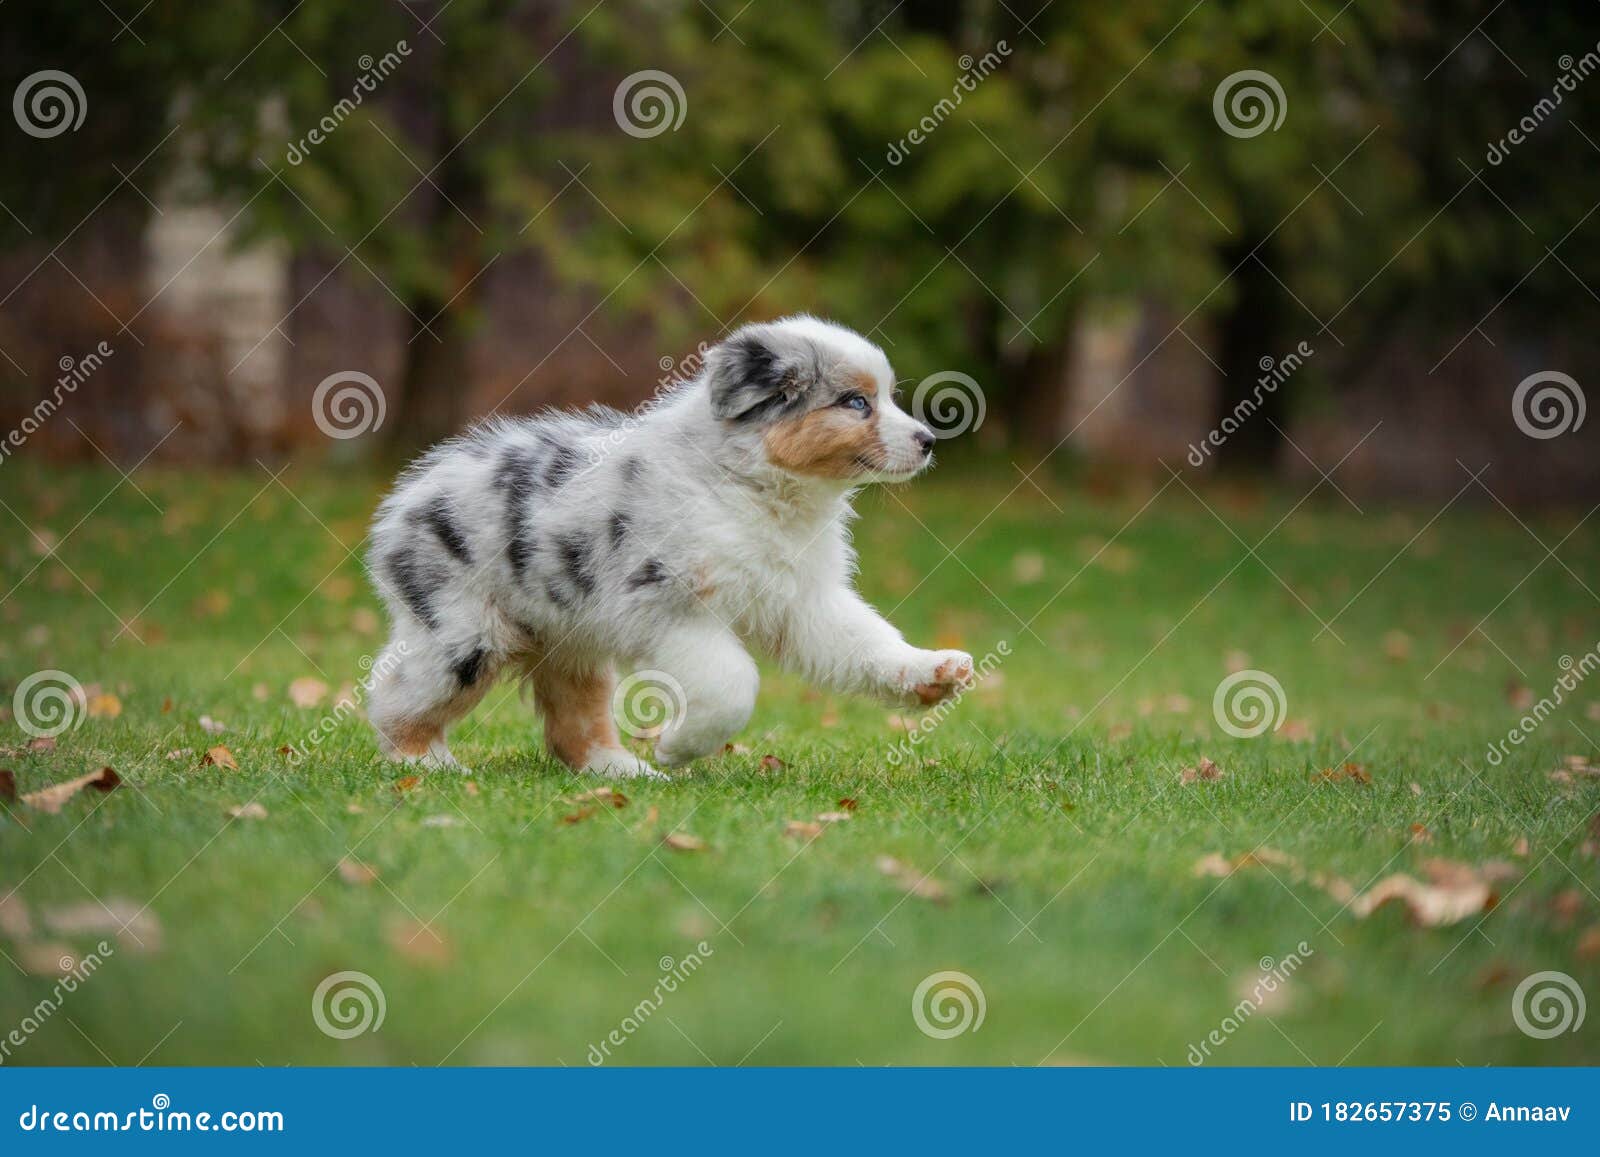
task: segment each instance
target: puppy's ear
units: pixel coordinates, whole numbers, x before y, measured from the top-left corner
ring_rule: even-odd
[[[822,376],[815,348],[807,341],[784,334],[771,326],[745,326],[712,350],[708,358],[708,385],[713,416],[723,420],[747,422],[771,420],[801,407]]]

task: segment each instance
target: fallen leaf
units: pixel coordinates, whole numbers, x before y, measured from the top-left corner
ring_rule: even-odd
[[[579,823],[591,817],[596,812],[595,807],[580,807],[580,808],[573,812],[563,816],[560,822],[570,825]]]
[[[70,945],[59,942],[23,942],[16,947],[23,969],[33,975],[48,977],[65,977],[72,973],[79,965],[79,956]]]
[[[26,744],[26,750],[30,752],[46,752],[53,751],[56,747],[56,741],[54,737],[35,737]]]
[[[1529,688],[1518,683],[1514,680],[1509,680],[1505,686],[1505,696],[1509,705],[1517,710],[1525,710],[1533,706],[1535,699],[1534,692]]]
[[[114,694],[102,692],[89,698],[87,704],[87,712],[90,717],[116,718],[122,713],[122,704],[119,698]]]
[[[1441,927],[1450,925],[1491,909],[1499,899],[1491,883],[1491,874],[1454,861],[1432,858],[1422,865],[1430,880],[1426,883],[1404,873],[1390,875],[1353,899],[1349,908],[1360,919],[1392,902],[1403,903],[1412,922],[1424,927]],[[1500,875],[1500,868],[1491,869],[1493,875]]]
[[[1219,853],[1212,852],[1202,857],[1193,866],[1192,873],[1198,877],[1206,877],[1225,878],[1231,875],[1234,870],[1233,864],[1225,857]]]
[[[21,797],[23,803],[38,810],[51,814],[58,813],[63,805],[87,786],[103,792],[109,792],[121,784],[120,776],[110,767],[103,767],[98,770],[68,781],[61,782]]]
[[[252,801],[228,809],[228,814],[234,818],[243,819],[266,819],[268,814],[264,806],[257,802]]]
[[[1412,648],[1412,638],[1403,631],[1392,630],[1383,637],[1382,647],[1384,654],[1390,659],[1397,662],[1403,662],[1410,659]]]
[[[635,825],[632,831],[638,832],[648,828],[653,828],[659,819],[659,810],[657,806],[651,805],[643,818],[639,823]]]
[[[338,873],[346,884],[361,886],[367,885],[374,881],[378,875],[377,870],[356,860],[348,858],[342,858],[336,865]]]
[[[358,633],[366,635],[374,634],[379,630],[381,623],[378,615],[371,608],[361,607],[352,612],[350,623],[351,628]]]
[[[790,820],[785,822],[784,833],[787,837],[799,839],[814,839],[820,836],[825,830],[823,824],[816,822]]]
[[[876,865],[881,873],[889,877],[911,896],[937,903],[944,903],[948,898],[948,887],[929,874],[922,873],[891,856],[884,855],[877,858]]]
[[[1343,780],[1347,780],[1362,784],[1370,784],[1373,780],[1363,764],[1347,762],[1337,769],[1324,769],[1312,778],[1314,782],[1337,782]]]
[[[356,815],[365,814],[366,809],[362,805],[355,801],[349,801],[346,806],[346,813]]]
[[[464,790],[467,795],[475,797],[480,795],[480,790],[475,780],[465,780],[464,786]]]
[[[1197,766],[1184,768],[1180,775],[1180,783],[1185,785],[1200,781],[1214,781],[1222,778],[1225,774],[1210,758],[1202,757]]]
[[[836,728],[840,722],[840,717],[837,711],[830,708],[824,711],[818,718],[818,725],[823,728],[829,729]]]
[[[816,816],[817,821],[821,823],[828,824],[850,821],[853,817],[851,813],[847,811],[831,811],[820,813]]]
[[[403,793],[411,790],[417,787],[421,782],[421,777],[417,775],[407,775],[396,781],[393,786],[394,790],[398,793]]]
[[[0,769],[0,802],[10,802],[15,800],[17,796],[14,773],[8,769]]]
[[[1587,960],[1600,958],[1600,924],[1589,928],[1580,936],[1575,947],[1575,951],[1579,958]]]
[[[845,797],[837,800],[837,806],[844,811],[853,812],[857,810],[858,802],[854,797]]]
[[[295,679],[289,684],[287,693],[292,703],[302,709],[313,708],[319,705],[329,692],[328,684],[317,678],[306,676]]]
[[[276,753],[281,756],[290,756],[293,752],[293,748],[288,745],[281,745],[276,749]]]
[[[761,770],[772,772],[784,770],[788,766],[785,761],[771,754],[761,756],[760,764]]]
[[[1521,858],[1527,858],[1530,853],[1530,845],[1527,837],[1521,837],[1516,840],[1512,850],[1512,854]]]
[[[238,770],[238,765],[231,751],[226,746],[218,745],[209,749],[202,757],[200,761],[200,766],[214,766],[231,769]]]
[[[1423,790],[1419,784],[1415,782],[1411,782],[1409,787],[1413,795],[1419,797],[1423,794]]]
[[[58,935],[115,934],[119,942],[142,951],[157,951],[161,944],[161,924],[153,912],[130,900],[112,897],[104,900],[93,900],[42,911],[43,924]]]
[[[1304,742],[1312,740],[1315,736],[1309,724],[1302,720],[1296,719],[1288,719],[1276,732],[1278,737],[1290,742]]]
[[[725,744],[724,749],[724,754],[749,754],[751,750],[747,745],[730,742]]]
[[[219,734],[228,730],[227,726],[219,721],[208,715],[202,715],[198,721],[200,727],[209,734]]]
[[[1567,888],[1556,894],[1551,901],[1551,907],[1558,920],[1563,926],[1572,922],[1581,914],[1584,904],[1584,894],[1577,888]]]
[[[193,755],[193,749],[187,748],[169,750],[163,757],[170,761],[185,759]]]
[[[575,804],[590,801],[602,804],[609,804],[612,808],[621,809],[629,803],[628,798],[620,791],[611,787],[603,786],[578,794],[567,801]]]
[[[1410,825],[1410,833],[1412,842],[1417,843],[1427,843],[1432,841],[1432,834],[1426,826],[1420,823],[1414,823]]]
[[[26,940],[32,936],[32,922],[30,910],[21,896],[13,893],[0,897],[0,933],[14,940],[21,941]]]
[[[162,715],[170,714],[174,708],[175,704],[171,697],[164,697],[160,709]]]
[[[698,852],[704,850],[706,846],[705,842],[698,837],[686,833],[676,832],[667,835],[662,842],[671,849],[684,852]]]
[[[386,938],[392,949],[405,958],[419,965],[436,968],[449,964],[453,955],[452,947],[440,932],[431,926],[409,918],[391,920],[386,929]]]

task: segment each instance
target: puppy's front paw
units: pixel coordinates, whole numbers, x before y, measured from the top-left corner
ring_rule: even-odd
[[[953,697],[974,682],[974,670],[971,655],[959,650],[918,651],[915,658],[908,666],[903,677],[901,689],[921,705],[932,705]]]

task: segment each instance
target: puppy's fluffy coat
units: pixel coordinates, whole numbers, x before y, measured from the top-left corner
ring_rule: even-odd
[[[655,756],[669,766],[716,752],[751,716],[759,683],[751,646],[820,685],[907,702],[932,703],[953,694],[971,678],[971,657],[961,651],[914,648],[854,592],[848,527],[853,491],[869,481],[907,481],[930,463],[934,436],[894,403],[892,370],[881,349],[847,328],[804,316],[743,327],[708,353],[702,372],[632,416],[602,409],[486,424],[429,452],[409,468],[375,514],[369,567],[390,610],[393,632],[370,693],[369,716],[388,756],[453,767],[444,735],[508,668],[521,674],[532,690],[552,753],[575,770],[618,776],[659,774],[621,744],[612,715],[616,669],[663,671],[683,689],[678,711],[657,738]]]

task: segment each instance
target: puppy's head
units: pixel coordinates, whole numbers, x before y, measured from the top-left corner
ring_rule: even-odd
[[[934,434],[895,403],[893,374],[883,351],[852,330],[803,316],[742,327],[709,353],[706,374],[712,412],[735,436],[757,440],[768,465],[796,478],[852,483],[907,480],[931,463]]]

